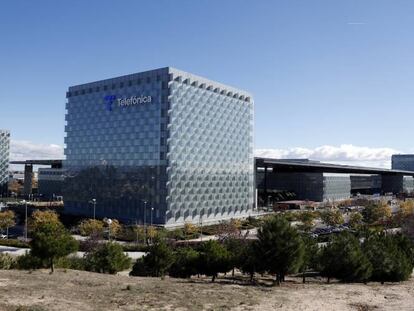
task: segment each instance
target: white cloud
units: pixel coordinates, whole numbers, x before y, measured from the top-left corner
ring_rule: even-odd
[[[343,144],[339,146],[324,145],[314,148],[310,148],[296,147],[284,149],[255,149],[255,156],[280,159],[304,158],[331,163],[377,167],[390,168],[391,164],[391,155],[402,152],[391,148],[376,148],[356,146],[348,144]],[[63,147],[55,144],[38,144],[28,141],[11,140],[11,149],[10,160],[41,159],[64,159]]]
[[[63,147],[59,145],[53,144],[37,144],[29,141],[11,140],[10,147],[10,160],[13,161],[39,159],[63,159]]]
[[[255,150],[255,156],[281,159],[304,158],[331,163],[351,165],[357,165],[374,167],[389,168],[391,167],[391,155],[396,154],[401,152],[391,148],[375,148],[356,146],[348,144],[344,144],[339,146],[334,146],[326,145],[314,148],[307,148],[297,147],[285,149],[259,149]]]

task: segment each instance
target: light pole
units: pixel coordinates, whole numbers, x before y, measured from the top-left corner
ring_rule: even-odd
[[[144,232],[145,244],[147,241],[147,237],[146,222],[146,208],[147,202],[146,200],[142,201],[144,202]]]
[[[96,205],[96,199],[92,199],[91,202],[93,205],[93,218],[95,221],[95,217]]]
[[[28,216],[27,205],[27,201],[25,200],[23,200],[23,202],[25,205],[25,240],[27,243],[28,235]]]
[[[202,242],[202,220],[203,214],[200,214],[200,226],[199,224],[200,230],[200,242]]]
[[[153,212],[154,208],[152,206],[151,209],[151,217],[150,215],[151,219],[150,222],[151,220],[150,224],[152,228],[153,222]]]
[[[111,239],[111,231],[110,231],[111,229],[112,219],[108,218],[109,219],[105,218],[104,221],[107,223],[108,227],[108,239],[110,243]]]
[[[151,230],[153,230],[152,226],[153,224],[153,212],[154,208],[152,207],[151,206],[150,217],[150,226]],[[150,242],[152,245],[153,240],[152,242],[152,237],[150,237]],[[154,231],[150,231],[152,232]]]

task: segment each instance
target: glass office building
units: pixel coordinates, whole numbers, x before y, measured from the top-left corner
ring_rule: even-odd
[[[414,171],[414,154],[400,154],[396,155],[392,155],[392,169],[399,170]]]
[[[0,130],[0,195],[3,196],[7,195],[9,171],[9,163],[10,141],[10,132],[5,130]]]
[[[65,154],[64,168],[66,172],[64,190],[65,209],[68,213],[91,216],[94,209],[98,217],[113,217],[129,222],[144,222],[172,226],[190,222],[194,223],[214,221],[247,215],[252,211],[254,198],[253,173],[253,103],[251,95],[243,91],[175,69],[168,67],[159,69],[71,87],[67,91]]]

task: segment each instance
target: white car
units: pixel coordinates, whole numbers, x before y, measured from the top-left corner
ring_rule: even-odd
[[[6,239],[7,237],[8,236],[4,234],[0,234],[0,239]]]

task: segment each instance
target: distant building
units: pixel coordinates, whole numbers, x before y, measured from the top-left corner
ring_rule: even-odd
[[[54,199],[58,197],[62,196],[62,190],[64,178],[64,170],[61,168],[38,168],[38,195],[46,199]]]
[[[407,194],[412,194],[414,191],[414,178],[411,176],[404,176],[403,179],[403,192]]]
[[[266,181],[266,189],[291,191],[294,192],[299,200],[307,200],[319,202],[338,201],[348,199],[350,198],[351,188],[350,175],[345,174],[321,173],[317,172],[277,172],[273,173],[270,173]],[[263,173],[259,171],[256,176],[258,190],[263,189],[265,181],[263,177]]]
[[[392,169],[399,170],[414,171],[414,154],[400,154],[396,155],[392,155]]]
[[[351,182],[351,193],[355,195],[356,194],[363,194],[370,195],[377,194],[381,193],[382,185],[382,176],[380,175],[367,175],[362,174],[360,175],[352,175],[350,176]]]
[[[10,132],[6,130],[0,130],[0,196],[4,196],[7,195],[8,189],[9,165],[10,142]]]

